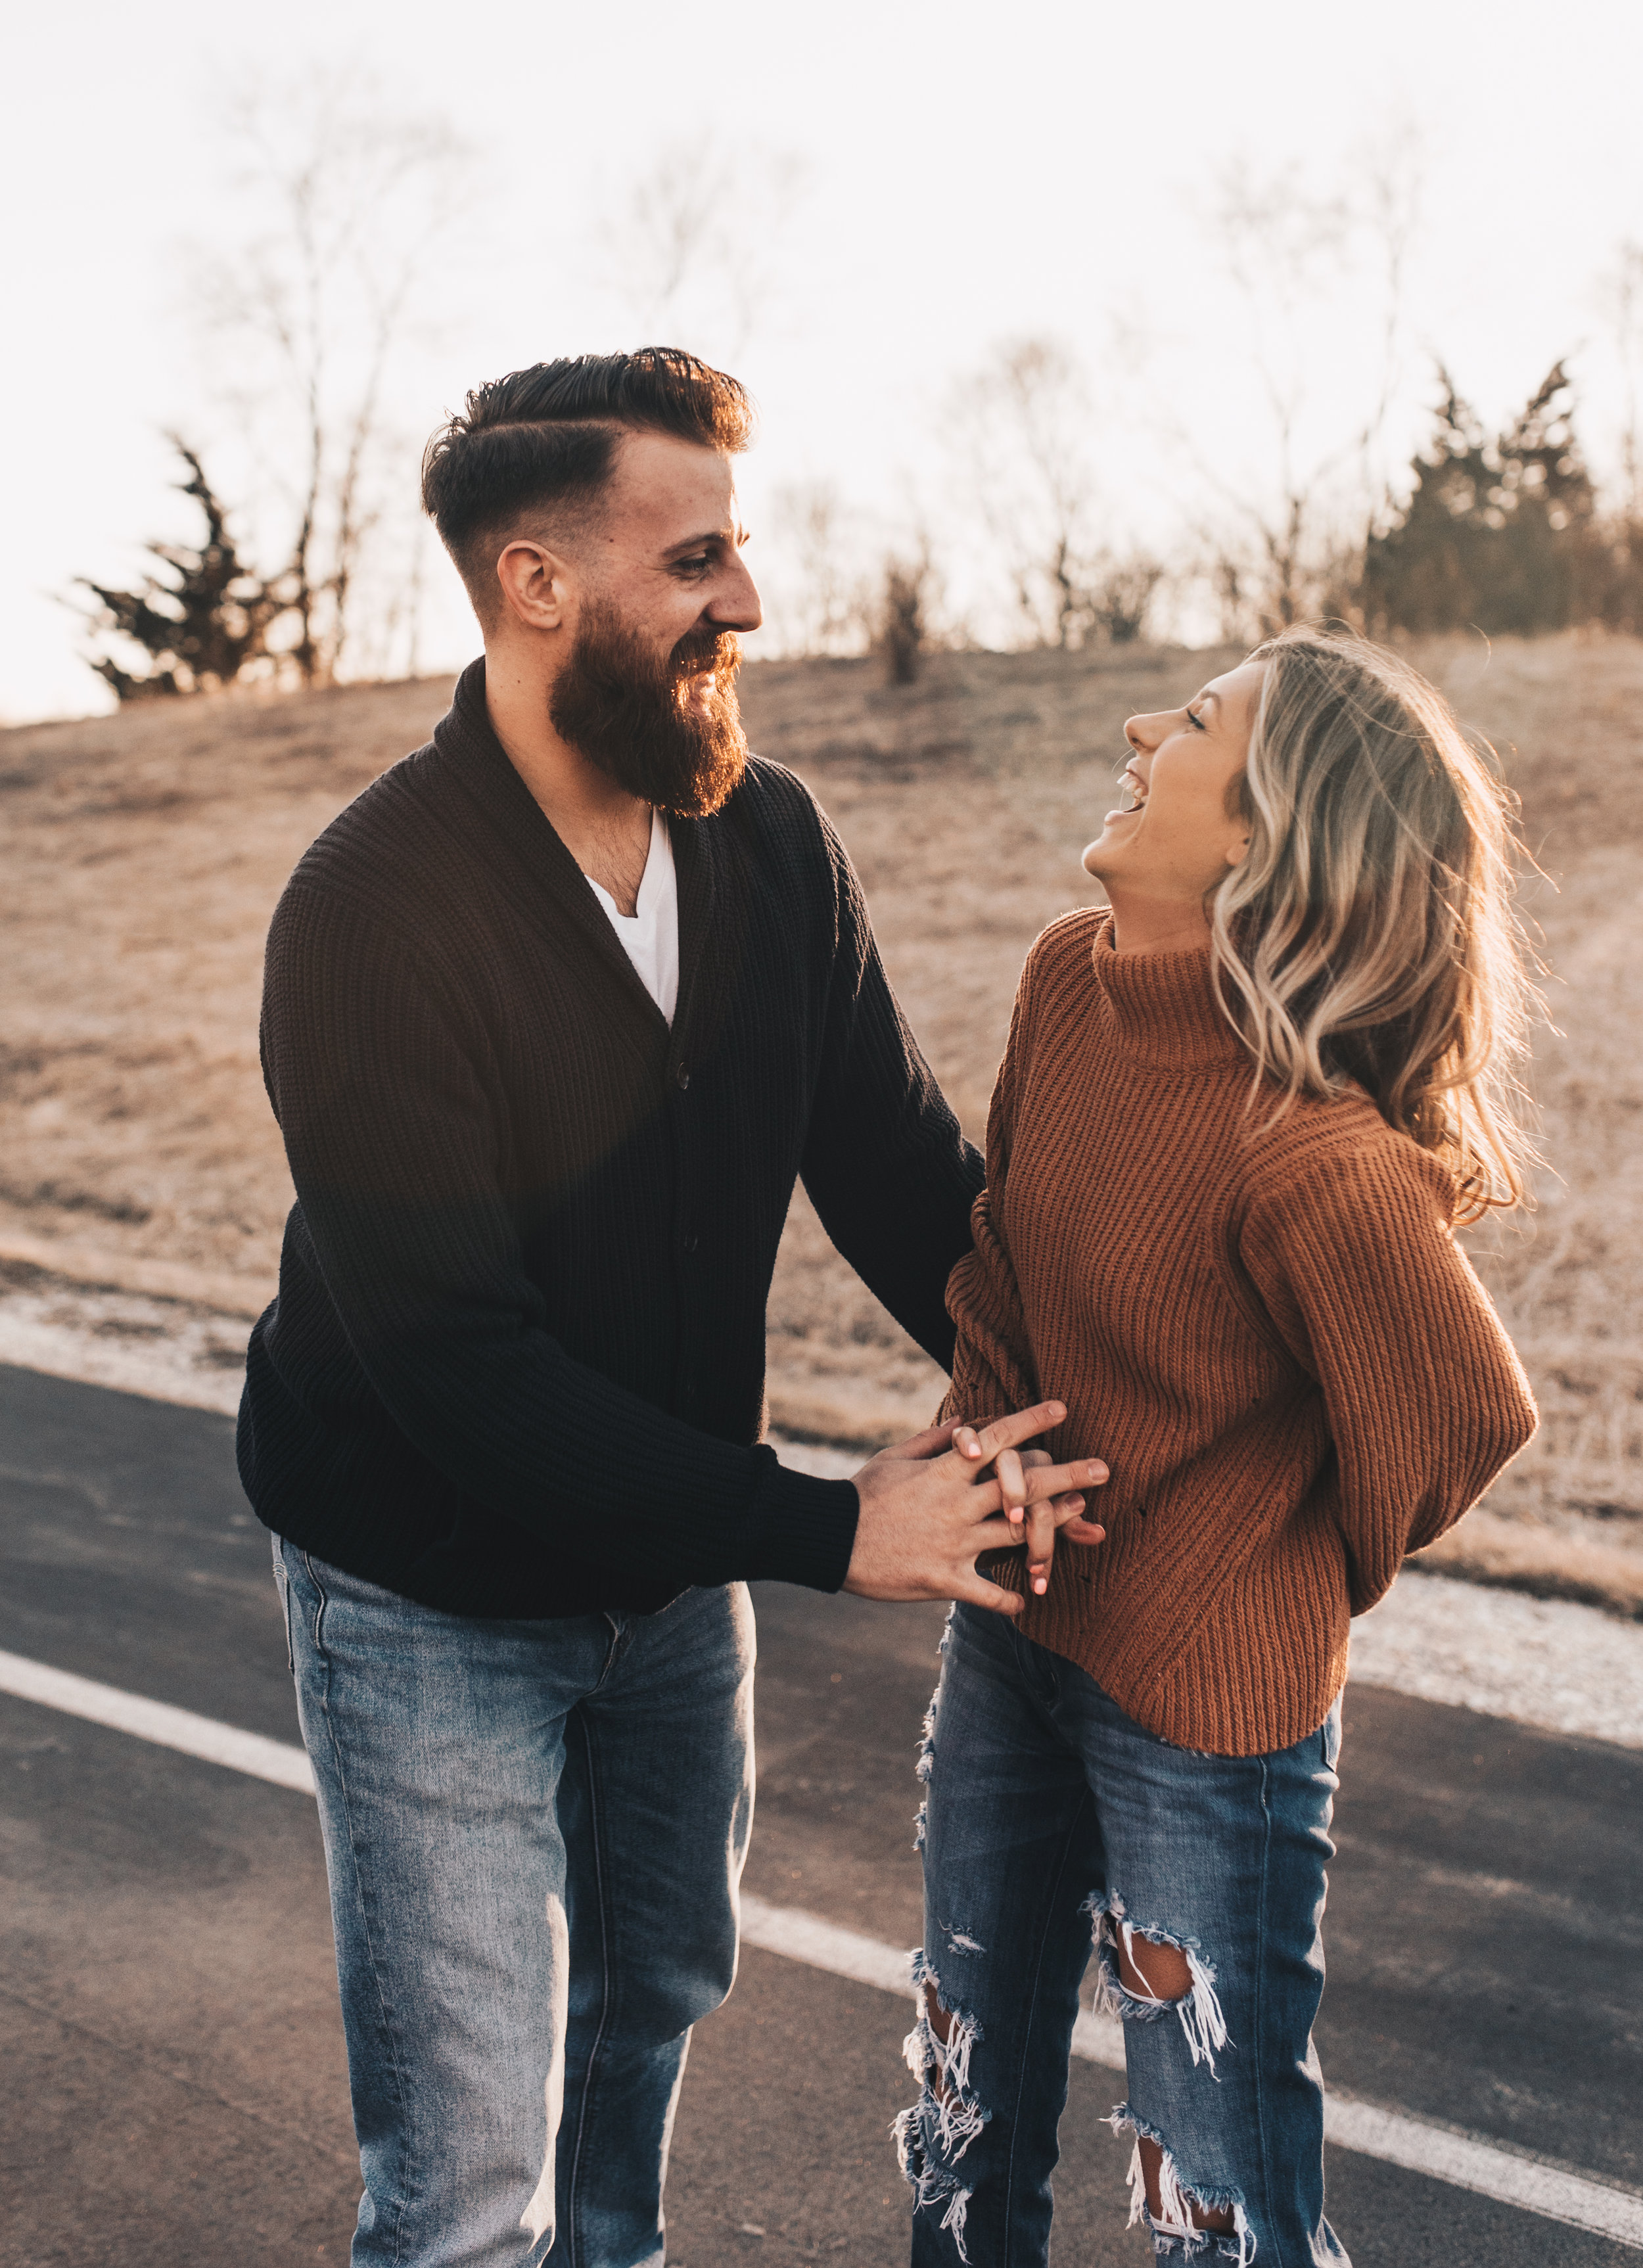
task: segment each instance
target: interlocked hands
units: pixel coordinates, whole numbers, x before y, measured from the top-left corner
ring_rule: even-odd
[[[1046,1453],[1020,1447],[1061,1423],[1065,1406],[1050,1401],[978,1430],[962,1422],[935,1426],[876,1456],[854,1477],[861,1508],[844,1589],[880,1600],[952,1599],[968,1601],[1012,1616],[1021,1609],[1022,1599],[976,1572],[976,1558],[986,1552],[1027,1545],[1033,1589],[1041,1594],[1047,1587],[1056,1531],[1073,1522],[1072,1540],[1090,1544],[1103,1540],[1104,1529],[1084,1519],[1084,1489],[1100,1486],[1109,1476],[1099,1459],[1051,1465]]]

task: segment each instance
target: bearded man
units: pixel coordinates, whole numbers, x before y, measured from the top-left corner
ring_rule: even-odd
[[[751,1578],[869,1594],[1020,1603],[976,1572],[976,1554],[1013,1539],[1000,1505],[1031,1496],[1037,1519],[1071,1517],[1085,1467],[1019,1471],[1013,1446],[1045,1426],[1041,1407],[954,1453],[945,1428],[833,1482],[789,1470],[763,1445],[765,1299],[796,1176],[840,1249],[917,1341],[946,1365],[954,1344],[943,1292],[983,1177],[889,991],[844,850],[799,780],[747,755],[734,691],[739,635],[759,626],[732,477],[751,421],[740,386],[681,352],[651,350],[545,364],[479,388],[428,448],[423,497],[473,599],[485,642],[431,740],[365,792],[304,856],[276,909],[267,954],[262,1059],[296,1186],[276,1302],[254,1327],[239,1428],[240,1474],[273,1542],[303,1728],[319,1789],[364,2187],[352,2261],[407,2267],[659,2263],[666,2151],[691,2025],[725,1996],[735,1969],[737,1886],[750,1822]]]

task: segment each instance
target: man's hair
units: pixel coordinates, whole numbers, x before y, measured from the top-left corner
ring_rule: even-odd
[[[512,538],[551,519],[563,525],[586,513],[609,480],[622,432],[655,432],[732,454],[748,447],[755,421],[751,401],[739,381],[678,348],[644,348],[632,352],[557,358],[489,382],[468,393],[462,410],[431,437],[422,461],[422,498],[484,623],[494,617],[497,601],[494,571],[496,558]]]

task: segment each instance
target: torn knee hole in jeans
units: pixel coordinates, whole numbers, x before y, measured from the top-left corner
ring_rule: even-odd
[[[1106,2121],[1117,2135],[1131,2134],[1136,2139],[1127,2176],[1131,2196],[1128,2226],[1144,2225],[1153,2239],[1156,2252],[1235,2263],[1243,2268],[1255,2260],[1256,2246],[1241,2192],[1227,2186],[1199,2183],[1185,2176],[1163,2135],[1142,2120],[1127,2102],[1114,2110]]]
[[[983,2033],[976,2020],[942,1999],[939,1976],[921,1950],[913,1956],[913,1980],[918,1997],[917,2020],[904,2043],[905,2060],[921,2087],[918,2102],[899,2114],[892,2127],[902,2171],[915,2192],[915,2210],[941,2207],[940,2230],[951,2234],[959,2261],[968,2262],[963,2231],[971,2191],[959,2169],[969,2145],[980,2134],[992,2114],[976,2100],[969,2083],[969,2058]]]
[[[1125,2021],[1153,2021],[1173,2012],[1177,2016],[1195,2066],[1202,2061],[1216,2077],[1215,2052],[1227,2043],[1227,2032],[1215,1985],[1216,1970],[1205,1959],[1197,1940],[1130,1918],[1120,1893],[1110,1889],[1090,1894],[1080,1909],[1090,1917],[1097,1963],[1097,2007]]]

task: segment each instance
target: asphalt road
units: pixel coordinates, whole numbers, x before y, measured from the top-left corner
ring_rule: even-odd
[[[317,1821],[307,1799],[21,1701],[0,1697],[0,2260],[6,2268],[232,2268],[345,2259],[357,2189]],[[1643,1757],[1367,1689],[1350,1690],[1320,2048],[1330,2079],[1353,2094],[1643,2188]],[[238,1496],[229,1420],[19,1371],[0,1369],[0,1648],[285,1740],[298,1737],[263,1535]],[[674,2150],[669,2251],[676,2268],[809,2259],[887,2268],[905,2259],[907,2210],[885,2132],[910,2085],[897,2058],[907,2011],[887,1994],[750,1950],[731,2003],[697,2032]],[[911,1752],[934,1671],[940,1610],[873,1609],[770,1587],[759,1593],[761,1786],[748,1888],[898,1943],[917,1933]],[[1359,2268],[1573,2267],[1637,2260],[1635,2251],[1347,2152],[1331,2154],[1330,2215]],[[1119,2092],[1114,2073],[1076,2066],[1057,2188],[1057,2257],[1097,2268],[1151,2257],[1125,2228],[1124,2151],[1096,2121]]]

